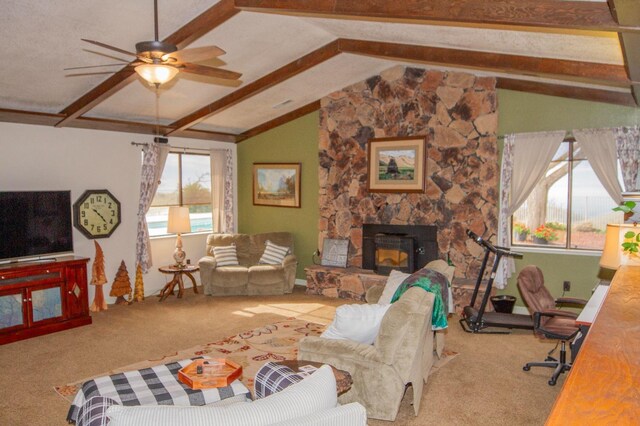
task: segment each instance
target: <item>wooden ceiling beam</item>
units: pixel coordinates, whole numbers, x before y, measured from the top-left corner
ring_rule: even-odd
[[[446,22],[452,24],[475,24],[513,26],[535,28],[552,28],[618,32],[623,31],[640,32],[639,24],[621,26],[612,17],[607,4],[599,2],[540,0],[429,0],[370,0],[366,1],[355,0],[235,0],[236,7],[243,10],[269,13],[319,16],[333,18],[347,18],[407,22]],[[636,0],[624,0],[631,2]]]
[[[156,135],[156,124],[89,117],[79,117],[70,123],[67,127],[109,131],[113,131],[151,135]],[[23,124],[53,126],[62,118],[62,114],[56,114],[30,111],[0,108],[0,122],[5,122]],[[236,141],[236,135],[227,133],[206,131],[202,130],[185,130],[173,136],[179,137],[201,139],[235,143]],[[166,126],[160,126],[159,131],[166,132],[171,129]]]
[[[317,100],[297,109],[262,124],[246,131],[237,136],[237,142],[239,143],[249,138],[265,132],[276,127],[320,109],[321,105],[321,101]]]
[[[519,75],[523,75],[571,80],[603,85],[607,85],[619,87],[629,87],[630,82],[623,66],[548,58],[543,58],[515,55],[413,45],[346,39],[340,39],[340,48],[342,52],[367,55],[397,60],[412,61],[428,64],[457,67]]]
[[[278,69],[222,98],[215,101],[172,123],[170,127],[174,129],[167,134],[169,135],[181,131],[194,125],[212,115],[223,111],[242,101],[258,94],[263,91],[287,80],[337,55],[340,53],[338,41],[333,41],[322,47]]]
[[[59,114],[55,114],[39,112],[11,109],[0,108],[0,122],[5,122],[21,124],[43,125],[48,126],[54,126],[63,116]]]
[[[57,123],[56,127],[69,126],[70,122],[76,119],[134,80],[136,76],[135,70],[131,66],[126,66],[72,103],[59,113],[65,117]],[[219,2],[164,39],[163,41],[177,45],[178,49],[183,48],[198,38],[225,22],[240,11],[235,8],[233,0],[220,0]]]
[[[504,89],[544,95],[569,98],[595,102],[600,102],[625,106],[635,106],[635,100],[630,92],[622,92],[583,87],[532,81],[498,77],[496,87],[500,89]]]
[[[633,81],[632,86],[632,92],[637,104],[635,105],[640,106],[640,34],[632,33],[620,32],[619,36],[626,68],[630,79]],[[612,17],[616,22],[622,26],[640,25],[640,2],[637,0],[608,0],[608,4],[610,8]]]

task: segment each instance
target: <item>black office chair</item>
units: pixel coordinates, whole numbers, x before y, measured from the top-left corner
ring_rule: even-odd
[[[523,366],[523,371],[529,371],[531,367],[541,366],[555,369],[551,379],[547,382],[551,386],[555,385],[560,374],[570,370],[572,363],[567,361],[566,343],[574,340],[579,333],[579,329],[575,321],[578,315],[574,312],[558,310],[556,306],[566,304],[582,306],[586,305],[587,300],[572,298],[560,298],[556,301],[544,285],[544,277],[541,270],[535,266],[531,265],[524,268],[518,276],[517,283],[518,287],[534,321],[534,333],[541,337],[560,340],[561,344],[559,359],[551,357],[552,350],[548,355],[544,362],[530,362]]]

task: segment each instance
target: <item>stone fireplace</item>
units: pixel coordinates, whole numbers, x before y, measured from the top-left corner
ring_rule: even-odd
[[[438,258],[437,227],[425,225],[393,225],[363,224],[362,248],[363,268],[373,270],[382,275],[388,275],[394,269],[404,272],[411,273],[420,268],[430,261]]]
[[[363,224],[394,225],[434,225],[437,229],[436,256],[442,259],[449,257],[456,267],[456,278],[476,278],[480,265],[482,250],[466,237],[466,228],[488,238],[497,233],[498,165],[495,78],[475,76],[467,73],[432,71],[398,66],[327,96],[321,100],[319,132],[319,206],[320,212],[318,245],[322,247],[324,238],[348,239],[351,243],[348,255],[348,267],[374,269],[363,257],[365,246],[370,243],[363,236]],[[427,137],[426,191],[422,193],[369,193],[367,189],[367,142],[372,138],[422,136]],[[410,261],[397,252],[380,252],[381,256],[393,263]],[[413,248],[415,267],[421,267],[424,261],[416,256],[418,245]]]

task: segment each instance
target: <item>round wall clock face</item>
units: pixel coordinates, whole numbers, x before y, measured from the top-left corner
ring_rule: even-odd
[[[103,189],[101,190],[87,190],[76,201],[73,206],[74,226],[84,234],[88,238],[92,239],[109,237],[119,225],[121,220],[120,203],[108,190]]]

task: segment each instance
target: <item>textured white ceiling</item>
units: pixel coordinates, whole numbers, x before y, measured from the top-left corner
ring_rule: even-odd
[[[243,73],[241,84],[246,85],[295,60],[339,37],[449,48],[623,65],[619,41],[615,34],[586,32],[560,32],[480,29],[463,26],[428,25],[288,16],[241,12],[194,43],[190,47],[216,45],[228,52],[221,57],[223,68]],[[0,71],[3,77],[0,81],[0,107],[57,113],[105,79],[108,75],[66,77],[65,67],[113,63],[113,60],[87,52],[91,51],[110,52],[83,42],[79,38],[88,38],[133,51],[136,42],[153,39],[153,0],[113,0],[108,2],[93,0],[40,1],[34,0],[0,0]],[[392,66],[405,63],[356,55],[342,54],[203,121],[196,128],[239,133],[307,104],[333,91],[362,80]],[[236,90],[232,87],[215,85],[210,79],[182,74],[160,90],[160,123],[168,124]],[[155,95],[153,90],[137,79],[89,111],[86,116],[132,121],[155,122]],[[167,36],[215,4],[215,0],[159,0],[160,38]],[[583,87],[598,87],[579,83],[520,76],[524,80],[555,82]],[[466,70],[479,75],[513,76],[472,70]],[[293,101],[276,110],[272,106],[288,99]]]
[[[153,0],[112,0],[108,1],[86,0],[45,1],[41,0],[0,0],[0,7],[0,72],[3,77],[0,81],[0,107],[33,110],[45,112],[58,112],[109,76],[101,75],[77,77],[65,77],[64,68],[68,67],[114,63],[114,60],[87,52],[83,49],[109,52],[81,41],[81,38],[93,39],[128,50],[135,50],[135,42],[153,39]],[[171,33],[218,2],[210,0],[159,0],[159,26],[161,38]]]
[[[583,32],[579,35],[542,32],[530,32],[510,30],[486,29],[432,25],[391,23],[315,18],[303,18],[308,22],[321,28],[341,38],[348,38],[438,47],[539,57],[545,57],[602,63],[623,64],[623,60],[619,42],[616,34],[606,33],[591,33]]]

